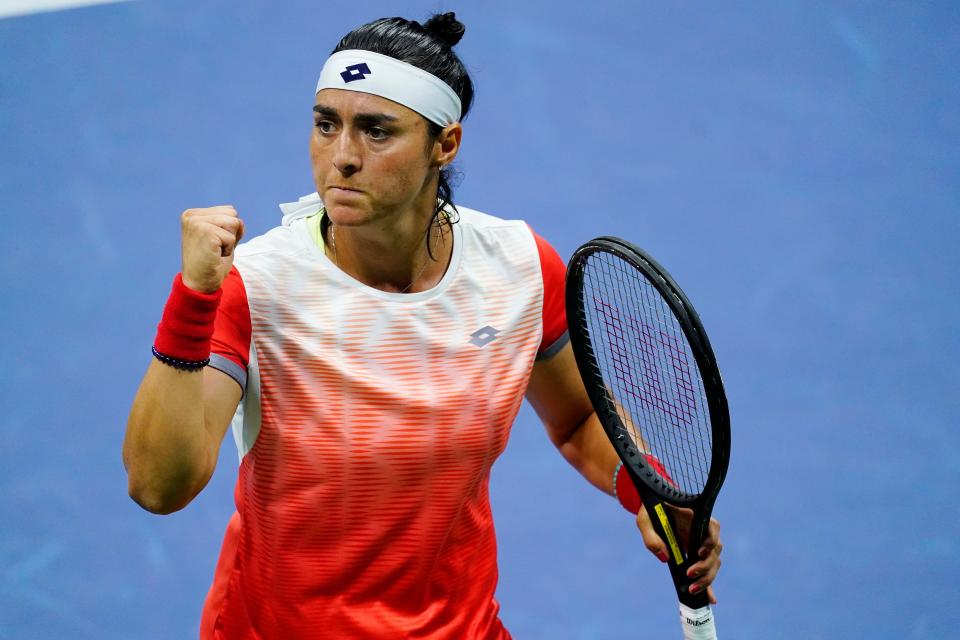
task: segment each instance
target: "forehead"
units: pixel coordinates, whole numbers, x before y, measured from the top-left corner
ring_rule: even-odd
[[[409,121],[422,120],[422,116],[408,107],[382,97],[362,92],[331,88],[321,90],[316,95],[315,104],[334,109],[341,117],[348,118],[358,114],[382,114],[403,121]]]

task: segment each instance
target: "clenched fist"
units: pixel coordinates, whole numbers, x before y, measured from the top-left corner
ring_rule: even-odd
[[[182,280],[187,287],[205,293],[212,293],[219,288],[232,266],[234,250],[244,234],[244,225],[233,206],[217,206],[208,208],[189,209],[181,215],[182,233]]]

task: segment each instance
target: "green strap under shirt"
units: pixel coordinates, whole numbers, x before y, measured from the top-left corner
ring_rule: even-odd
[[[325,248],[325,243],[322,231],[322,221],[324,217],[324,210],[320,209],[317,213],[313,214],[305,219],[306,225],[311,238],[317,247],[324,251]]]

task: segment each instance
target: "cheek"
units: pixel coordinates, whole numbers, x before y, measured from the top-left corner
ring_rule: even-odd
[[[410,152],[396,155],[381,160],[379,173],[398,191],[416,191],[421,188],[427,176],[428,168],[427,163],[420,152]]]
[[[312,135],[309,146],[309,153],[313,175],[314,175],[315,179],[320,177],[323,173],[323,168],[329,164],[329,160],[325,154],[323,146],[318,144],[315,137]]]

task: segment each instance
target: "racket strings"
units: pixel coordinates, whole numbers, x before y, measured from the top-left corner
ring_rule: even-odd
[[[606,252],[596,252],[587,258],[583,275],[583,301],[585,329],[590,337],[596,362],[621,421],[637,449],[653,453],[662,463],[673,485],[683,493],[699,495],[706,483],[712,452],[711,431],[705,391],[693,353],[678,321],[658,290],[638,271],[622,259]]]

